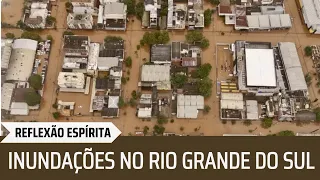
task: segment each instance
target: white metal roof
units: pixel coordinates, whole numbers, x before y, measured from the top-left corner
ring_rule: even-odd
[[[269,15],[270,20],[270,24],[271,28],[280,28],[281,27],[280,16],[278,15]]]
[[[90,43],[89,47],[90,47],[89,53],[88,62],[87,70],[96,70],[97,68],[97,64],[99,53],[100,44],[98,43]]]
[[[22,102],[13,102],[11,105],[11,109],[10,114],[13,115],[28,115],[29,113],[29,108],[27,104],[28,103]]]
[[[247,82],[247,86],[258,86],[271,87],[275,87],[276,85],[276,80],[275,65],[274,58],[273,49],[246,49],[246,66]]]
[[[3,109],[9,111],[10,109],[11,97],[12,99],[13,92],[15,85],[16,84],[9,83],[5,83],[2,85],[1,92],[1,109]]]
[[[138,117],[141,118],[151,118],[151,116],[152,108],[139,108],[138,111]]]
[[[290,14],[281,14],[280,17],[281,26],[284,27],[292,27],[291,19],[289,15]]]
[[[109,96],[108,101],[108,108],[118,108],[119,98],[119,96]]]
[[[251,28],[259,28],[260,26],[259,19],[257,15],[249,15],[247,16],[246,16],[248,24],[248,27]]]
[[[241,93],[221,93],[221,99],[224,100],[235,100],[242,101],[243,99],[243,94]]]
[[[279,45],[281,56],[283,60],[288,81],[290,88],[290,90],[294,91],[299,90],[306,90],[308,89],[306,84],[304,75],[302,69],[298,54],[296,48],[295,44],[291,42],[280,42]]]
[[[269,16],[267,15],[260,15],[259,17],[258,15],[259,21],[259,27],[262,28],[270,28],[270,23]]]
[[[108,71],[110,68],[118,66],[119,62],[119,57],[98,57],[97,60],[97,65],[99,70],[104,71]]]
[[[143,65],[142,68],[141,77],[141,81],[149,82],[166,81],[170,81],[170,66],[168,65]]]
[[[14,49],[26,49],[36,51],[38,42],[34,40],[28,39],[16,39],[13,44],[12,47]]]
[[[204,109],[204,97],[199,95],[185,95],[179,94],[177,97],[177,118],[189,118],[193,119],[197,118],[198,113],[198,109]]]
[[[303,11],[304,18],[306,23],[308,26],[312,26],[316,25],[320,26],[320,0],[301,0],[300,2],[302,3]]]
[[[60,72],[58,78],[58,84],[60,88],[74,88],[83,89],[85,84],[85,78],[83,73],[67,72]]]
[[[258,102],[255,100],[247,100],[246,103],[247,118],[245,119],[253,120],[257,120],[259,119],[258,110]]]
[[[244,108],[244,103],[243,101],[231,100],[221,100],[220,103],[221,109],[228,109],[239,110],[243,110]]]
[[[110,2],[112,3],[107,3],[104,8],[104,18],[109,19],[124,19],[126,16],[127,5],[123,4],[125,3],[114,2]]]

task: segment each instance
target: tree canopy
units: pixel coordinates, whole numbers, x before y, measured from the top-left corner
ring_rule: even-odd
[[[210,9],[208,9],[204,11],[204,23],[205,27],[211,26],[210,25],[212,21],[212,10]]]
[[[311,56],[312,54],[312,47],[310,46],[306,46],[304,50],[306,55],[307,56]]]
[[[29,77],[28,81],[31,87],[35,89],[36,90],[40,90],[42,87],[42,77],[38,74],[33,74]]]
[[[42,40],[39,34],[33,32],[25,31],[24,31],[21,36],[21,38],[27,39],[31,39],[37,41],[42,41]]]
[[[220,4],[220,0],[209,0],[210,3],[214,5],[216,5]]]
[[[70,31],[64,31],[63,35],[65,36],[66,35],[74,35],[74,33]]]
[[[56,22],[56,18],[51,16],[48,16],[46,19],[46,24],[50,26],[51,26]]]
[[[125,102],[123,98],[121,97],[119,97],[118,107],[121,108],[125,106]]]
[[[182,86],[187,82],[188,78],[185,74],[177,74],[173,76],[172,75],[171,80],[172,84],[178,88],[184,87]]]
[[[106,43],[111,42],[124,40],[119,36],[106,36],[104,40],[105,42]]]
[[[289,130],[284,130],[286,131],[280,131],[278,134],[277,132],[277,136],[295,136],[295,133],[294,132]]]
[[[159,115],[158,115],[157,119],[157,123],[160,125],[167,124],[168,122],[168,118],[161,114]]]
[[[143,15],[144,11],[144,3],[141,1],[137,3],[136,6],[136,15],[139,20],[142,20]]]
[[[5,34],[6,38],[10,39],[14,39],[15,37],[16,36],[12,33],[7,33]]]
[[[134,0],[124,0],[123,3],[127,5],[127,15],[130,16],[135,15],[136,13],[136,1]]]
[[[199,80],[197,83],[197,87],[200,94],[201,95],[205,97],[206,99],[206,97],[210,97],[212,93],[212,89],[213,83],[212,85],[212,80],[208,78],[206,78]]]
[[[170,40],[170,39],[169,35],[167,31],[157,31],[153,32],[145,32],[142,39],[141,39],[140,43],[142,46],[145,45],[162,44],[165,44],[169,42]]]
[[[264,118],[262,121],[261,126],[266,129],[271,127],[272,125],[272,121],[274,121],[270,118]]]
[[[126,58],[125,63],[126,67],[127,67],[131,68],[132,66],[132,58],[130,56]]]
[[[165,128],[163,126],[155,125],[153,128],[155,134],[158,135],[163,135],[164,131],[165,133]]]
[[[56,120],[60,118],[61,114],[58,112],[53,112],[52,114],[54,118],[55,120],[56,118]]]
[[[310,86],[312,82],[312,78],[310,74],[311,73],[307,73],[305,76],[305,80],[307,85]]]
[[[210,44],[208,39],[206,39],[203,35],[201,31],[188,31],[188,32],[185,37],[187,42],[192,44],[197,42],[200,43],[201,48],[206,49],[204,48],[208,48]]]
[[[34,106],[40,104],[41,98],[41,96],[33,89],[29,89],[25,94],[25,99],[26,103],[30,106]]]
[[[193,77],[196,78],[200,78],[202,79],[208,77],[210,73],[212,68],[211,64],[207,63],[206,63],[202,65],[193,73]]]
[[[204,111],[205,113],[209,113],[211,109],[211,107],[209,105],[205,105],[204,107]]]

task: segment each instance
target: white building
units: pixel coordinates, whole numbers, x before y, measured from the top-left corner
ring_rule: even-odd
[[[1,39],[1,83],[4,83],[5,79],[5,76],[7,72],[8,67],[9,69],[9,64],[12,51],[12,46],[13,40],[9,39]]]
[[[83,73],[78,73],[64,72],[60,72],[58,78],[58,84],[60,88],[60,91],[65,92],[84,92],[86,83],[85,81],[85,77]]]
[[[142,66],[141,77],[141,82],[137,85],[142,86],[149,87],[156,86],[158,90],[171,90],[170,71],[170,65],[144,65]]]
[[[89,48],[90,46],[89,51],[89,53],[87,69],[87,73],[91,75],[94,75],[96,70],[97,70],[97,65],[99,53],[100,45],[99,43],[90,43]]]
[[[12,46],[12,53],[10,59],[9,67],[7,71],[6,80],[19,81],[27,81],[32,72],[38,42],[33,40],[27,39],[19,39],[15,40]]]
[[[126,30],[127,12],[127,5],[123,4],[125,3],[113,2],[109,2],[111,3],[106,3],[104,6],[104,10],[103,17],[104,25],[106,30]]]
[[[301,8],[304,19],[305,22],[308,28],[310,33],[316,34],[320,34],[320,0],[300,0],[301,4],[302,8]]]
[[[161,9],[161,5],[160,4],[159,5],[157,0],[145,0],[144,3],[145,8],[145,12],[148,12],[149,16],[149,20],[148,27],[151,28],[156,28],[158,25],[158,9]]]
[[[78,6],[83,7],[92,7],[93,9],[95,0],[71,0],[71,2],[74,8],[75,7],[80,7]]]
[[[204,109],[204,97],[199,95],[185,95],[179,94],[177,97],[177,118],[196,119],[198,115],[198,110],[200,110]]]
[[[30,10],[26,10],[26,13],[29,14],[26,18],[25,17],[24,23],[31,28],[40,28],[44,29],[46,25],[46,19],[48,16],[48,5],[47,3],[35,2],[31,4],[31,8]]]
[[[11,99],[12,99],[13,91],[15,87],[15,84],[11,83],[4,83],[1,88],[1,109],[3,110],[10,111]]]
[[[93,27],[93,19],[92,14],[83,14],[69,13],[67,17],[67,24],[69,29],[92,29]]]

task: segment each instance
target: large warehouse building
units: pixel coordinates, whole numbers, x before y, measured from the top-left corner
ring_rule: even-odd
[[[320,0],[300,0],[301,4],[301,9],[305,23],[306,24],[308,28],[310,33],[315,34],[320,34]]]

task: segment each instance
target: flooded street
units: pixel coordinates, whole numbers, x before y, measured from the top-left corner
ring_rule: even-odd
[[[229,122],[226,124],[222,124],[219,118],[219,100],[216,96],[216,67],[215,57],[216,55],[216,43],[232,43],[237,40],[256,41],[263,41],[270,42],[274,45],[281,41],[295,42],[297,48],[304,73],[312,72],[316,71],[312,68],[312,62],[309,58],[305,57],[303,51],[305,46],[315,44],[320,44],[320,36],[314,36],[307,33],[306,29],[301,20],[294,0],[286,0],[286,9],[293,19],[293,28],[287,31],[267,31],[243,33],[234,31],[232,26],[225,26],[221,18],[216,13],[212,16],[215,18],[210,27],[203,30],[204,36],[210,40],[210,47],[203,51],[202,59],[202,63],[209,63],[213,66],[210,76],[214,84],[212,96],[204,101],[208,105],[212,108],[208,115],[199,114],[199,118],[194,120],[180,119],[175,119],[174,123],[165,124],[166,132],[172,132],[184,134],[190,134],[195,132],[195,128],[199,128],[198,133],[204,133],[205,136],[219,136],[226,133],[248,134],[250,130],[257,129],[252,133],[257,134],[261,133],[264,135],[277,132],[283,130],[291,130],[297,132],[310,132],[320,127],[313,124],[305,125],[301,127],[293,123],[276,123],[269,129],[264,129],[260,127],[260,122],[254,122],[250,127],[244,126],[240,121],[233,125]],[[53,7],[52,14],[57,20],[57,30],[44,30],[39,32],[44,39],[49,33],[54,40],[50,56],[43,99],[39,113],[28,116],[20,117],[16,117],[16,119],[28,121],[32,120],[43,121],[55,121],[52,116],[52,112],[56,111],[51,107],[56,98],[57,78],[62,66],[62,53],[63,39],[62,35],[66,28],[66,18],[65,1],[57,0],[57,6]],[[124,95],[124,99],[131,97],[131,92],[137,89],[140,76],[140,67],[144,63],[143,58],[149,60],[150,56],[148,47],[143,47],[139,50],[136,48],[146,30],[141,28],[141,22],[135,18],[134,21],[130,20],[127,27],[127,31],[92,31],[82,30],[72,31],[77,35],[86,35],[90,37],[91,42],[98,42],[102,43],[105,37],[109,35],[122,37],[125,41],[125,57],[131,56],[133,61],[130,71],[130,79],[123,87]],[[68,121],[75,121],[112,122],[126,135],[133,133],[138,129],[142,130],[144,126],[148,126],[151,132],[157,120],[147,121],[143,121],[135,116],[136,108],[127,107],[120,110],[120,117],[117,119],[104,119],[100,117],[87,117],[89,116],[78,117],[74,116]],[[18,21],[21,15],[16,11],[12,10],[12,5],[15,4],[14,9],[19,9],[24,0],[10,0],[11,6],[2,8],[3,22],[7,19],[14,21]],[[184,41],[187,31],[169,31],[170,37],[170,41]],[[309,90],[311,100],[319,98],[318,89],[315,79]],[[21,35],[22,31],[18,29],[2,29],[2,37],[8,32],[12,32],[18,37]],[[205,9],[214,9],[212,5],[205,1]],[[12,18],[4,11],[11,12],[15,12]],[[183,131],[179,131],[181,127],[185,127]],[[123,76],[127,76],[126,71]]]

